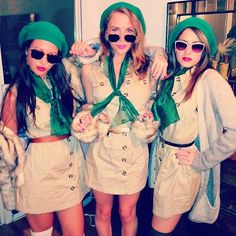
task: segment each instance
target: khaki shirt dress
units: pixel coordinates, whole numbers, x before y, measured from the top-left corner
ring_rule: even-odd
[[[161,217],[166,218],[186,212],[191,208],[198,192],[202,175],[190,166],[178,164],[178,160],[176,159],[175,154],[179,148],[164,144],[159,140],[156,151],[158,171],[154,189],[153,208],[153,214]],[[189,80],[189,71],[183,75],[175,77],[174,86],[172,92],[172,96],[176,103],[177,110],[180,117],[180,120],[167,127],[163,132],[162,137],[167,141],[179,144],[188,144],[195,140],[198,135],[198,122],[197,111],[196,88],[193,92],[191,98],[186,101],[183,101],[185,93],[185,88],[187,87]],[[194,144],[188,148],[197,149]]]
[[[24,185],[21,188],[17,189],[16,196],[16,209],[22,212],[30,214],[38,214],[58,211],[75,206],[80,203],[85,195],[89,190],[84,181],[85,162],[80,143],[72,136],[66,139],[53,142],[43,143],[30,143],[26,151],[26,161],[24,169],[25,181]],[[50,104],[46,103],[40,99],[36,97],[36,123],[33,122],[32,116],[28,116],[28,134],[29,138],[41,137],[50,135]]]
[[[110,132],[101,140],[90,143],[86,157],[86,184],[93,189],[104,193],[121,195],[137,193],[143,189],[146,183],[148,170],[148,158],[149,156],[147,144],[137,141],[130,130],[130,122],[119,126],[119,133]],[[122,94],[128,98],[138,111],[144,107],[151,95],[151,84],[149,78],[149,72],[145,79],[141,80],[135,75],[130,72],[129,66],[126,72],[125,80],[120,90]],[[103,71],[103,64],[96,63],[90,65],[89,78],[93,88],[94,104],[102,100],[112,93],[113,91],[108,78]],[[111,120],[115,117],[119,108],[119,100],[117,95],[104,110]]]

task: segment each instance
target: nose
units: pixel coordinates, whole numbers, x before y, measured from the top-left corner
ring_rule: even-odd
[[[186,54],[188,54],[192,53],[192,46],[190,45],[188,45],[185,51]]]
[[[119,35],[120,37],[119,41],[123,42],[124,40],[125,42],[125,37],[124,39],[125,35],[126,34],[121,34]]]
[[[45,54],[40,60],[41,64],[46,64],[48,62],[47,59],[47,55]]]

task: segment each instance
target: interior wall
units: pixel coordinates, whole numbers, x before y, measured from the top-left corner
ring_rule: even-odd
[[[146,37],[146,45],[157,45],[164,46],[165,44],[166,24],[166,20],[167,2],[176,2],[169,0],[144,0],[146,1],[140,0],[126,0],[126,1],[139,7],[141,10],[144,16],[147,28]],[[113,3],[118,1],[116,0],[81,0],[82,15],[81,22],[82,31],[81,38],[84,40],[96,37],[98,37],[99,31],[99,25],[100,17],[104,9]]]
[[[19,56],[18,35],[23,26],[29,22],[35,20],[43,20],[52,22],[56,24],[65,34],[68,43],[70,47],[75,40],[74,37],[74,0],[66,0],[68,1],[60,0],[2,0],[0,2],[0,32],[1,56],[0,60],[2,60],[3,64],[3,68],[0,70],[3,71],[4,77],[4,82],[9,83],[14,75],[16,70],[19,63]],[[1,72],[0,74],[0,79],[2,79]]]
[[[71,45],[74,41],[74,0],[0,0],[0,16],[10,15],[23,14],[35,13],[39,15],[39,20],[43,20],[50,21],[54,23],[59,26],[61,30],[65,33],[69,45]]]

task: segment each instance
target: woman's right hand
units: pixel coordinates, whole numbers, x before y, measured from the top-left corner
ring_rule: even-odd
[[[84,110],[80,112],[74,117],[72,124],[72,127],[74,131],[78,132],[82,132],[84,131],[91,125],[93,118],[89,110]]]
[[[96,51],[90,46],[85,42],[83,41],[79,42],[76,42],[72,45],[70,50],[70,54],[72,54],[72,56],[84,56],[82,57],[86,56],[90,57],[95,55],[96,53]]]

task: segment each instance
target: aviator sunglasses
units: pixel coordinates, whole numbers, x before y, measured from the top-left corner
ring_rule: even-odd
[[[180,40],[176,40],[175,43],[175,49],[178,51],[185,51],[189,45],[190,46],[191,46],[192,51],[195,53],[199,53],[203,51],[205,47],[205,45],[203,43],[199,42],[194,43],[190,43]]]
[[[60,62],[60,61],[62,58],[60,55],[46,54],[43,52],[35,49],[31,49],[31,57],[37,60],[39,60],[43,58],[45,54],[47,57],[47,61],[52,64],[54,64]]]
[[[117,34],[109,34],[108,37],[108,41],[111,42],[117,42],[120,38],[121,37]],[[132,43],[136,40],[136,36],[134,35],[130,35],[128,34],[124,36],[125,41],[131,43]]]

